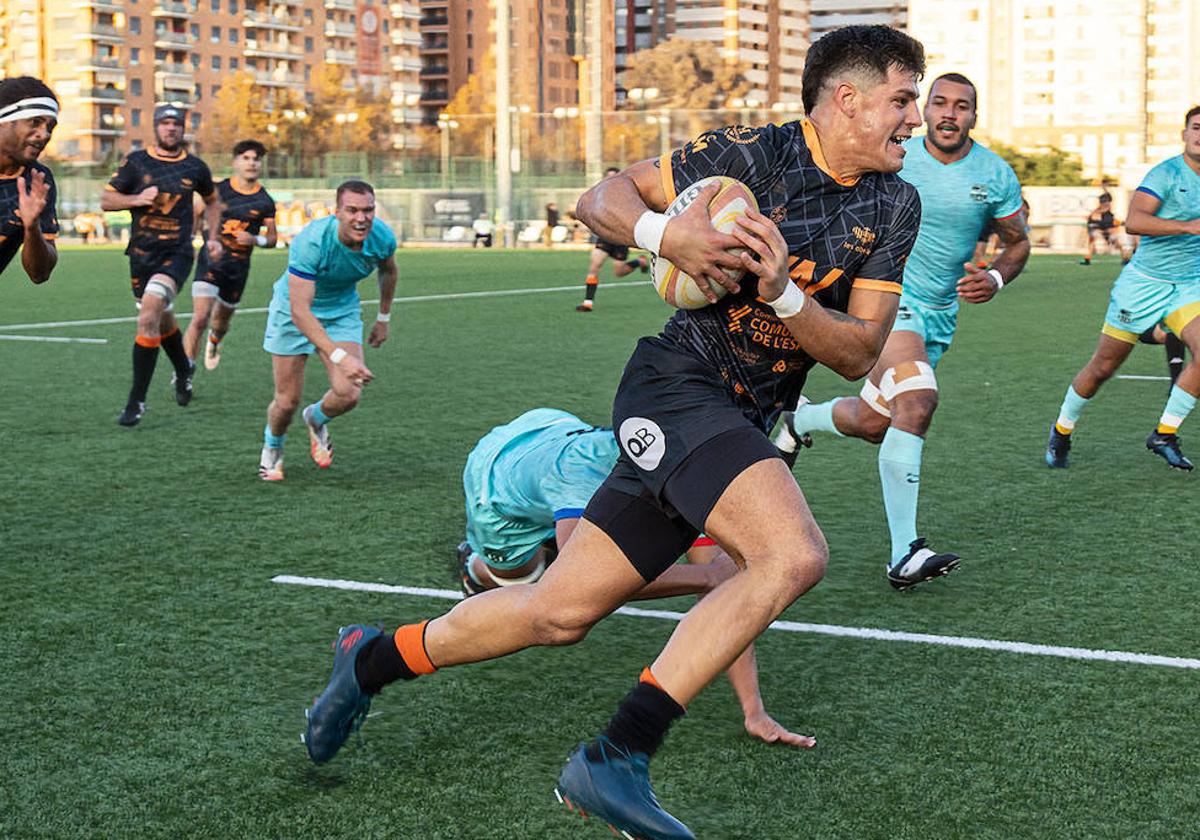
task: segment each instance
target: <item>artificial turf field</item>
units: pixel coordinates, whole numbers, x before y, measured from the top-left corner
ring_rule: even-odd
[[[167,359],[161,358],[142,425],[129,431],[114,424],[129,386],[133,323],[19,326],[132,316],[125,261],[119,251],[65,249],[51,282],[34,288],[14,262],[0,282],[0,334],[105,339],[107,344],[0,341],[0,434],[8,479],[0,485],[0,837],[542,838],[610,836],[596,819],[583,824],[555,803],[551,786],[570,747],[595,733],[673,629],[668,621],[614,615],[576,647],[533,651],[386,689],[362,733],[329,766],[311,766],[299,741],[304,709],[326,682],[336,628],[354,621],[408,622],[445,611],[447,600],[276,584],[281,574],[453,589],[452,550],[462,535],[461,471],[471,445],[490,428],[533,406],[557,406],[604,424],[622,367],[637,337],[656,332],[668,313],[649,287],[602,281],[594,314],[577,315],[585,253],[403,250],[391,341],[366,357],[376,376],[357,411],[331,425],[337,460],[325,473],[309,462],[303,427],[292,429],[283,484],[260,483],[255,471],[271,381],[261,313],[239,313],[216,372],[198,371],[192,406],[173,404]],[[827,578],[783,616],[791,621],[1187,657],[1198,655],[1197,476],[1172,472],[1142,446],[1166,399],[1164,381],[1113,380],[1082,417],[1069,471],[1048,471],[1040,456],[1067,383],[1092,350],[1117,264],[1111,257],[1085,269],[1066,257],[1040,257],[990,305],[962,310],[958,340],[938,369],[942,401],[925,451],[920,526],[933,544],[965,557],[959,573],[900,595],[883,578],[888,547],[873,446],[823,435],[800,458],[795,473],[831,545]],[[747,737],[727,682],[714,683],[670,734],[651,771],[661,801],[703,838],[1175,838],[1200,836],[1197,670],[768,630],[757,646],[763,695],[775,718],[819,741],[810,752],[763,745]],[[259,253],[243,307],[265,306],[284,257]],[[856,393],[858,386],[817,371],[805,392],[814,399]],[[1161,348],[1137,348],[1124,373],[1164,374]],[[436,299],[443,294],[565,287],[570,291]],[[305,397],[318,396],[325,379],[313,363]],[[687,598],[643,606],[686,609]]]

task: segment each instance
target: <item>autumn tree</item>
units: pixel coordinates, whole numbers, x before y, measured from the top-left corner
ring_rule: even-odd
[[[197,139],[205,153],[212,156],[231,149],[238,141],[249,138],[258,138],[271,148],[267,126],[271,121],[269,113],[262,108],[261,91],[251,73],[242,71],[226,77],[218,90],[212,107],[203,120]]]
[[[697,112],[730,109],[730,101],[745,96],[751,87],[745,76],[746,69],[743,64],[726,62],[716,44],[674,37],[650,49],[636,52],[631,56],[623,81],[625,89],[657,89],[656,98],[629,105],[653,111],[665,111],[672,120],[672,138],[681,133],[675,124],[682,123],[686,136],[694,136],[713,126],[712,115]],[[672,110],[684,113],[671,115]]]

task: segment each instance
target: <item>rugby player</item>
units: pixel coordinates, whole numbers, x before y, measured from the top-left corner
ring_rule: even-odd
[[[1141,236],[1141,244],[1114,283],[1099,342],[1089,362],[1077,373],[1063,400],[1057,421],[1052,426],[1045,456],[1048,467],[1067,468],[1073,432],[1082,412],[1103,384],[1120,368],[1143,332],[1161,322],[1186,344],[1190,357],[1171,390],[1158,424],[1146,440],[1146,447],[1176,469],[1191,470],[1194,464],[1182,454],[1178,430],[1200,396],[1200,364],[1196,363],[1200,345],[1200,221],[1200,105],[1187,111],[1182,135],[1184,152],[1160,163],[1149,171],[1131,198],[1126,223],[1127,232]]]
[[[369,183],[350,179],[337,188],[335,214],[309,222],[291,242],[286,270],[275,283],[262,347],[273,356],[274,396],[269,406],[258,476],[268,481],[283,480],[283,447],[289,425],[302,397],[307,356],[317,351],[327,371],[330,386],[320,399],[303,409],[302,416],[309,435],[311,457],[321,470],[331,466],[333,454],[327,423],[357,406],[364,385],[374,377],[363,360],[362,339],[363,329],[357,283],[378,270],[379,310],[367,340],[370,347],[379,347],[387,340],[397,276],[395,260],[396,239],[390,227],[376,217],[375,193]]]
[[[1080,265],[1090,265],[1096,249],[1097,240],[1101,240],[1106,247],[1114,247],[1120,250],[1124,262],[1128,262],[1129,256],[1128,249],[1119,242],[1121,222],[1112,211],[1112,194],[1105,192],[1098,197],[1098,206],[1090,212],[1086,221],[1087,233],[1086,254],[1080,261]]]
[[[921,43],[886,26],[850,26],[824,35],[808,51],[801,87],[807,119],[759,127],[734,126],[705,132],[685,147],[602,180],[580,199],[577,215],[603,240],[644,247],[694,277],[718,282],[730,292],[707,308],[677,311],[658,337],[640,339],[615,397],[613,424],[622,450],[617,465],[590,501],[564,549],[536,585],[502,587],[464,600],[447,614],[388,633],[360,624],[344,628],[335,647],[334,673],[309,712],[305,741],[312,761],[328,762],[363,719],[371,699],[384,685],[460,664],[492,659],[532,646],[576,643],[599,621],[663,573],[703,531],[743,569],[701,599],[679,623],[666,647],[621,703],[603,734],[572,752],[556,786],[564,801],[638,837],[691,838],[692,832],[660,806],[649,783],[648,764],[669,728],[703,687],[728,668],[785,608],[822,578],[828,557],[827,545],[793,476],[766,435],[785,406],[794,405],[810,369],[818,362],[849,378],[863,377],[877,361],[897,310],[904,262],[918,231],[920,205],[915,189],[897,177],[911,130],[920,124],[917,83],[925,67]],[[748,212],[731,236],[713,229],[706,208],[718,185],[709,186],[685,212],[669,219],[663,212],[679,192],[706,176],[730,176],[747,184],[763,212]],[[745,269],[740,282],[725,270]]]
[[[145,410],[145,402],[161,346],[174,366],[175,399],[183,407],[191,401],[194,365],[186,354],[172,305],[187,279],[193,263],[193,197],[198,195],[206,204],[209,257],[216,261],[222,253],[219,231],[220,207],[208,164],[187,152],[184,139],[186,112],[178,106],[165,104],[156,107],[153,115],[154,145],[128,153],[100,196],[102,211],[130,210],[132,219],[130,240],[126,250],[130,263],[133,294],[139,310],[133,354],[133,383],[125,407],[116,422],[129,428],[138,424]]]
[[[58,101],[52,90],[39,79],[23,76],[0,80],[0,274],[6,269],[20,249],[23,268],[32,283],[39,284],[48,280],[57,263],[57,252],[54,242],[59,229],[56,213],[56,189],[52,171],[37,161],[57,125]]]
[[[256,140],[242,140],[233,147],[233,176],[218,183],[216,187],[221,207],[221,235],[224,253],[220,261],[210,262],[205,248],[200,251],[192,289],[193,313],[184,338],[185,351],[193,366],[203,331],[211,324],[208,340],[205,344],[204,363],[207,370],[215,370],[221,359],[221,341],[227,332],[246,285],[254,247],[273,248],[277,241],[274,201],[259,181],[267,149]],[[204,206],[197,200],[197,210]]]
[[[464,591],[469,596],[494,588],[536,582],[567,541],[589,500],[613,468],[620,452],[611,429],[592,426],[562,410],[538,407],[489,432],[469,454],[463,476],[466,505],[466,539],[457,549]],[[736,566],[709,538],[701,536],[687,551],[688,564],[676,564],[632,597],[639,600],[709,592],[735,572]],[[759,690],[754,653],[752,645],[729,667],[728,676],[743,711],[746,732],[768,743],[778,742],[803,747],[816,746],[813,738],[790,732],[767,714]]]
[[[818,405],[802,401],[793,415],[786,415],[774,442],[786,451],[793,451],[803,436],[814,430],[861,438],[880,445],[878,463],[891,542],[886,574],[893,588],[906,589],[954,570],[959,562],[957,554],[934,552],[917,533],[917,511],[923,444],[939,400],[934,370],[954,337],[960,299],[977,305],[989,301],[1020,274],[1030,254],[1018,178],[1005,161],[970,137],[976,118],[977,89],[964,75],[953,73],[940,76],[931,84],[924,111],[927,133],[908,142],[901,177],[916,187],[922,203],[921,229],[904,269],[904,287],[895,326],[858,397],[841,397]],[[974,263],[974,248],[980,231],[990,224],[1003,248],[990,269]]]
[[[594,246],[590,254],[588,272],[585,282],[585,300],[575,308],[579,312],[591,312],[594,307],[594,302],[599,282],[599,272],[605,260],[611,257],[613,261],[613,274],[615,278],[623,277],[639,269],[644,273],[649,272],[649,260],[644,255],[629,259],[629,246],[606,241],[593,233],[590,239]],[[603,177],[608,178],[618,173],[620,169],[610,166],[605,172]]]

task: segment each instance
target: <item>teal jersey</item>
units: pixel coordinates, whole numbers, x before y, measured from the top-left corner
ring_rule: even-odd
[[[287,269],[274,285],[271,308],[289,312],[288,274],[313,282],[316,288],[311,310],[318,318],[334,318],[358,311],[361,302],[356,288],[358,282],[376,271],[381,263],[393,255],[397,240],[388,225],[376,218],[361,250],[351,250],[338,239],[338,221],[334,215],[309,222],[292,241],[289,250]]]
[[[595,427],[564,411],[539,407],[488,433],[469,454],[463,477],[467,519],[467,540],[473,551],[497,568],[520,566],[534,549],[555,535],[555,523],[562,518],[579,518],[591,497],[610,473],[618,457],[618,445],[611,429]]]
[[[1146,277],[1163,282],[1200,281],[1200,236],[1186,235],[1157,236],[1143,235],[1129,267]],[[1187,165],[1183,154],[1161,162],[1149,171],[1137,189],[1159,200],[1161,205],[1155,214],[1159,218],[1181,221],[1200,218],[1200,176]]]
[[[912,138],[905,143],[906,155],[899,177],[916,187],[921,200],[921,220],[917,238],[906,263],[903,278],[904,294],[932,306],[949,306],[957,299],[956,282],[964,273],[963,264],[972,260],[978,235],[990,220],[1007,218],[1021,211],[1021,189],[1015,173],[1003,159],[977,142],[973,143],[966,156],[950,164],[942,164],[927,151],[924,136]]]

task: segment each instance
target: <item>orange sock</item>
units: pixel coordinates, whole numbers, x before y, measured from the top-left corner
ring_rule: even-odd
[[[413,673],[419,675],[433,674],[437,669],[431,661],[425,649],[424,636],[428,620],[419,623],[401,626],[395,631],[394,642],[404,662]]]
[[[145,336],[139,333],[135,339],[135,343],[140,346],[150,348],[156,348],[160,346],[161,342],[161,337],[157,336]]]
[[[639,680],[640,683],[646,683],[665,692],[665,690],[654,676],[649,665],[643,669],[640,675]]]

